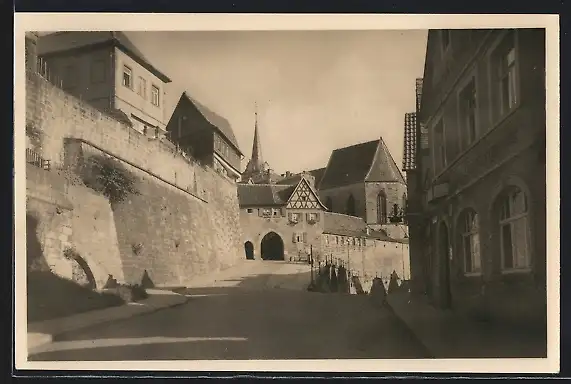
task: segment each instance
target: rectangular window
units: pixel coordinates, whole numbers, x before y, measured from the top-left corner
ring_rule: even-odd
[[[271,217],[271,209],[263,209],[262,212],[262,216],[267,217]]]
[[[439,171],[443,170],[447,165],[446,141],[445,130],[445,126],[442,119],[434,126],[435,148],[435,161],[436,169]]]
[[[462,130],[463,144],[462,149],[473,143],[477,138],[476,115],[476,107],[477,99],[475,78],[472,78],[460,93],[459,98],[461,124]]]
[[[131,68],[125,65],[124,65],[123,69],[123,73],[122,82],[123,86],[128,87],[126,88],[132,89],[133,86],[132,81],[132,72]]]
[[[315,222],[317,219],[317,214],[315,213],[309,213],[308,216],[308,221],[313,222]]]
[[[156,106],[159,106],[160,104],[160,92],[159,88],[154,85],[152,85],[152,104]]]
[[[249,208],[248,210],[247,208],[247,212],[250,214],[253,213],[253,209]]]
[[[148,98],[147,97],[146,91],[147,87],[146,81],[143,77],[139,76],[138,81],[138,88],[137,93],[144,99]]]
[[[91,63],[90,72],[90,80],[92,84],[95,84],[105,82],[106,78],[106,62],[103,60],[96,60]]]
[[[299,214],[297,213],[291,213],[290,216],[290,221],[294,223],[297,223],[299,220]]]
[[[518,102],[518,88],[516,72],[517,68],[517,55],[515,41],[515,34],[511,31],[503,40],[495,51],[492,57],[493,62],[492,66],[494,86],[493,93],[496,97],[495,107],[496,111],[496,118],[500,118],[506,114],[516,106]]]

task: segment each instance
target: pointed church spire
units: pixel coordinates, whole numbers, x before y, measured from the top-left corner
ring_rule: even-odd
[[[252,154],[251,158],[253,163],[255,163],[257,169],[261,169],[262,164],[263,160],[261,149],[261,145],[259,137],[258,124],[258,118],[257,103],[255,103],[255,126],[253,144],[252,150]]]
[[[264,171],[264,166],[261,148],[261,142],[259,137],[258,122],[258,118],[257,103],[255,103],[255,117],[254,136],[252,150],[252,154],[250,159],[246,167],[244,174],[248,176],[260,173]]]

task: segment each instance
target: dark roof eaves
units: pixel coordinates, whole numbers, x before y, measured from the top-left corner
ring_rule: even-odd
[[[229,138],[227,136],[219,127],[214,124],[209,120],[195,103],[199,103],[192,99],[187,92],[188,91],[183,91],[179,99],[179,103],[183,97],[194,106],[203,117],[208,124],[215,129],[215,131],[225,138],[228,143],[242,156],[244,156],[244,153],[240,149],[237,144],[233,143],[233,141]]]
[[[111,37],[105,40],[72,48],[66,48],[38,54],[39,57],[43,57],[45,58],[78,52],[91,50],[91,49],[109,46],[117,47],[134,59],[139,64],[156,76],[165,83],[171,83],[172,81],[168,76],[159,70],[146,60],[138,55],[136,54],[115,37]]]

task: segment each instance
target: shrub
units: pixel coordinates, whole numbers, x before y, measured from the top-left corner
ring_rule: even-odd
[[[117,286],[110,288],[105,289],[105,291],[113,294],[119,297],[124,301],[128,303],[132,302],[136,302],[147,298],[148,294],[145,289],[138,285],[117,284]]]
[[[139,193],[136,187],[137,180],[135,176],[116,160],[112,158],[99,155],[95,155],[88,158],[82,168],[81,173],[81,178],[86,186],[102,194],[108,198],[111,203],[118,203],[124,200],[129,195]]]

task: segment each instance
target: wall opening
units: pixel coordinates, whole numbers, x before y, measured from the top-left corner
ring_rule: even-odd
[[[244,244],[246,259],[251,260],[255,259],[254,258],[254,247],[252,242],[248,241]]]
[[[261,258],[264,260],[284,260],[284,244],[282,239],[276,232],[270,232],[264,236],[261,242]]]
[[[452,297],[450,283],[450,252],[448,228],[446,224],[443,222],[440,224],[438,237],[439,237],[438,251],[439,263],[439,271],[438,275],[440,299],[440,306],[445,309],[451,307]]]
[[[96,282],[93,274],[90,268],[87,263],[80,255],[75,255],[71,258],[74,262],[72,266],[72,280],[78,284],[84,287],[92,290],[96,288]]]

